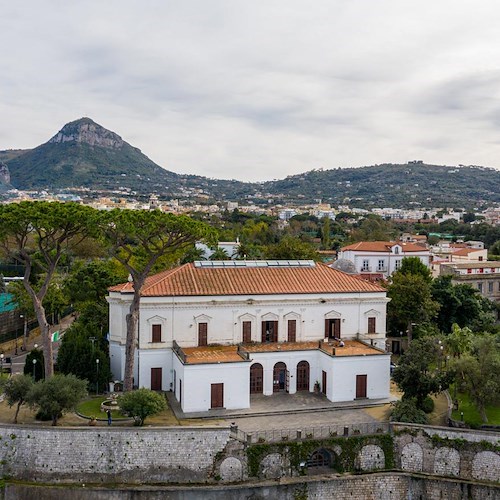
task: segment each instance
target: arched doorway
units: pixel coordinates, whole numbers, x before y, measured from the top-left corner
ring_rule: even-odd
[[[286,390],[287,369],[286,364],[282,362],[279,362],[274,365],[273,374],[273,392],[278,392]]]
[[[317,450],[312,453],[307,462],[307,468],[318,467],[332,467],[332,454],[327,450],[322,448]]]
[[[310,378],[309,380],[310,368],[308,361],[301,361],[297,366],[297,373],[296,377],[297,387],[297,391],[304,391],[309,390]]]
[[[263,393],[263,366],[258,363],[254,363],[250,368],[250,394],[259,394]]]

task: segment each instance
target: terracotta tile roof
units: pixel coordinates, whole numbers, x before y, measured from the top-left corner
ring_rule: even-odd
[[[426,250],[422,246],[412,243],[408,243],[389,241],[368,241],[364,242],[359,242],[349,245],[345,247],[341,248],[341,251],[356,250],[360,251],[379,252],[390,252],[393,246],[398,245],[402,246],[403,252],[421,252]]]
[[[471,253],[477,252],[481,252],[483,251],[482,249],[474,248],[460,248],[462,249],[453,252],[453,255],[456,256],[467,256]]]
[[[385,289],[375,284],[332,268],[320,262],[308,267],[281,266],[275,267],[195,267],[194,263],[189,263],[184,265],[152,276],[147,279],[142,291],[142,296],[196,296],[294,294],[384,292]],[[111,292],[131,293],[133,290],[131,282],[110,287]]]

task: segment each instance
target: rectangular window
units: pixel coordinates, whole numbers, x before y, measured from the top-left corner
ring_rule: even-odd
[[[401,260],[396,260],[395,263],[395,269],[396,271],[400,268],[401,264]]]
[[[288,320],[288,342],[296,342],[296,320]]]
[[[483,256],[479,256],[478,260],[481,261],[483,261]]]
[[[199,323],[198,326],[198,346],[207,346],[208,342],[207,335],[208,328],[208,324],[206,323]]]
[[[162,325],[160,324],[153,324],[152,327],[152,342],[155,343],[161,343],[162,341]]]
[[[366,272],[370,270],[369,265],[369,260],[365,259],[362,264],[362,271],[364,271]]]
[[[368,333],[371,334],[375,334],[376,332],[376,318],[374,317],[369,317],[368,320]]]
[[[243,321],[242,325],[243,331],[242,339],[243,343],[250,343],[251,341],[251,321]]]
[[[483,291],[483,285],[482,283],[478,283],[477,286],[478,289],[481,294]]]
[[[385,261],[384,259],[380,259],[379,261],[378,259],[378,271],[385,271]]]
[[[470,268],[468,268],[467,271],[468,274],[471,274],[472,273],[472,269]]]
[[[494,283],[490,282],[488,284],[488,291],[490,294],[493,293],[493,284]]]

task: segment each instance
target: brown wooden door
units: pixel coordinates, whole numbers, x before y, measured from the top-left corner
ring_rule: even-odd
[[[244,343],[250,343],[251,341],[251,321],[243,321],[242,326],[243,330],[242,341]]]
[[[207,333],[208,327],[207,323],[199,323],[198,326],[198,346],[206,346],[207,344]]]
[[[215,384],[211,384],[211,408],[224,408],[224,383],[217,383]]]
[[[325,322],[325,337],[328,337],[329,339],[336,338],[340,338],[341,336],[341,320],[337,318],[333,319],[326,319]]]
[[[322,392],[325,396],[326,395],[327,389],[327,373],[324,371],[322,371]]]
[[[263,393],[263,367],[260,363],[256,363],[251,366],[250,371],[250,393],[252,394]]]
[[[160,391],[162,390],[162,369],[161,367],[159,368],[151,368],[151,390]]]
[[[297,366],[297,376],[296,374],[297,391],[304,391],[309,390],[309,377],[310,369],[308,361],[301,361]]]
[[[296,342],[296,328],[297,330],[296,324],[297,324],[296,320],[288,320],[288,342]]]
[[[366,398],[367,396],[367,375],[365,374],[363,375],[357,375],[356,378],[356,398]]]

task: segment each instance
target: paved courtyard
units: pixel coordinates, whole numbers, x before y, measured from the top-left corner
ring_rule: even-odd
[[[292,429],[321,426],[345,425],[359,423],[375,422],[376,420],[363,409],[388,403],[396,398],[377,400],[364,399],[340,403],[333,403],[320,394],[305,392],[299,392],[292,395],[284,393],[275,394],[271,396],[257,395],[251,395],[251,407],[247,409],[237,410],[216,409],[203,412],[184,414],[180,408],[179,404],[174,398],[172,393],[167,393],[170,406],[178,419],[214,419],[238,425],[239,429],[246,432],[281,429]]]
[[[376,422],[376,420],[361,409],[313,411],[304,412],[268,415],[241,417],[229,419],[226,421],[236,424],[241,431],[248,432],[277,430],[288,429],[304,429],[312,427],[319,427],[341,425],[348,425],[358,423]]]

